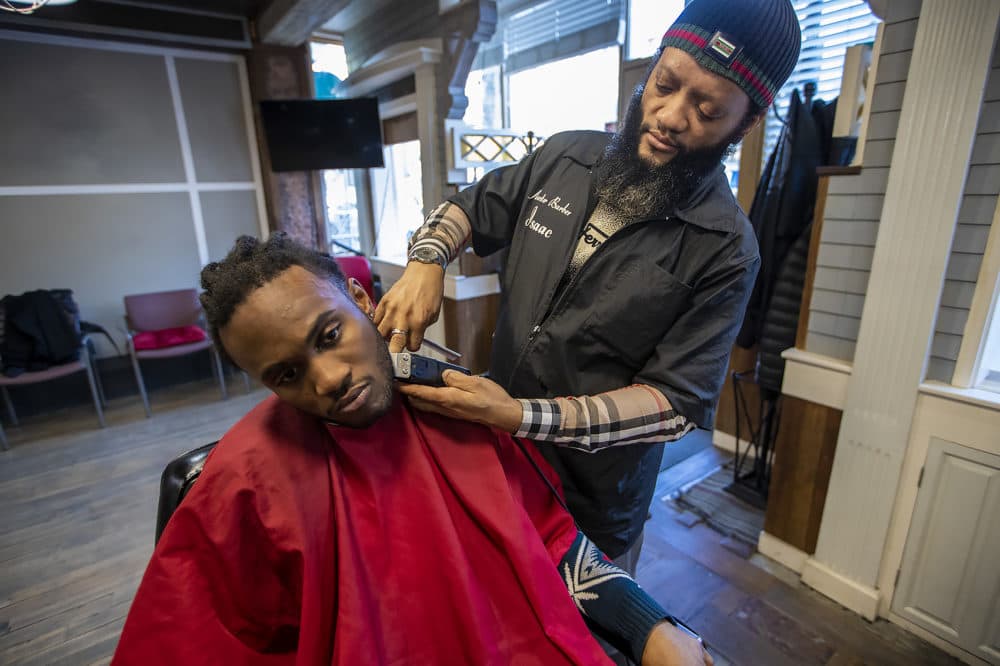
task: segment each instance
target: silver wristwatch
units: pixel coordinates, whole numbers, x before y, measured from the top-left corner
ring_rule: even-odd
[[[408,253],[408,260],[428,264],[436,264],[442,267],[445,271],[447,267],[447,258],[439,251],[431,247],[425,246],[416,247]]]

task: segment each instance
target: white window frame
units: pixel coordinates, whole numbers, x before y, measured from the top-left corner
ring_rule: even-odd
[[[991,326],[996,308],[1000,307],[1000,237],[1000,198],[999,196],[992,220],[991,227],[972,302],[952,380],[954,386],[962,388],[985,388],[995,391],[1000,391],[1000,386],[980,386],[989,369],[984,366],[983,362],[989,351],[995,354],[1000,344],[1000,326]]]

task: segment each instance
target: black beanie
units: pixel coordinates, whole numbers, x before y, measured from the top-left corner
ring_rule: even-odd
[[[768,107],[798,62],[801,44],[801,33],[797,17],[789,0],[692,0],[664,35],[660,47],[674,47],[689,53],[702,67],[735,82],[757,106]]]

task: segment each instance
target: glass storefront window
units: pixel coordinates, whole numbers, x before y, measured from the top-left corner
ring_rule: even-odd
[[[629,0],[629,16],[628,39],[626,51],[626,59],[631,60],[647,58],[653,55],[659,47],[662,38],[667,29],[679,15],[685,4],[685,0]]]
[[[605,130],[609,124],[617,121],[617,97],[619,74],[619,48],[617,45],[550,62],[509,75],[509,89],[508,98],[511,128],[521,131],[532,130],[536,135],[547,137],[559,131],[584,129]]]
[[[351,254],[346,248],[361,251],[357,190],[355,186],[355,170],[323,170],[322,174],[327,223],[327,238],[332,254]],[[311,42],[310,47],[316,98],[328,99],[336,97],[336,87],[348,74],[345,50],[342,44],[322,42]]]
[[[419,140],[403,142],[384,146],[385,167],[370,170],[372,185],[376,256],[386,258],[405,259],[410,236],[423,222],[422,182]]]

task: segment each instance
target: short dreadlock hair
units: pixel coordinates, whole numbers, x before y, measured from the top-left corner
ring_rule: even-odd
[[[208,263],[201,272],[201,286],[204,291],[199,294],[211,335],[220,353],[228,358],[219,336],[219,330],[228,324],[237,307],[246,301],[250,294],[267,283],[292,266],[298,266],[321,278],[328,280],[346,293],[346,279],[338,264],[330,255],[319,252],[293,240],[284,232],[274,232],[264,243],[251,236],[240,236],[223,261]]]

